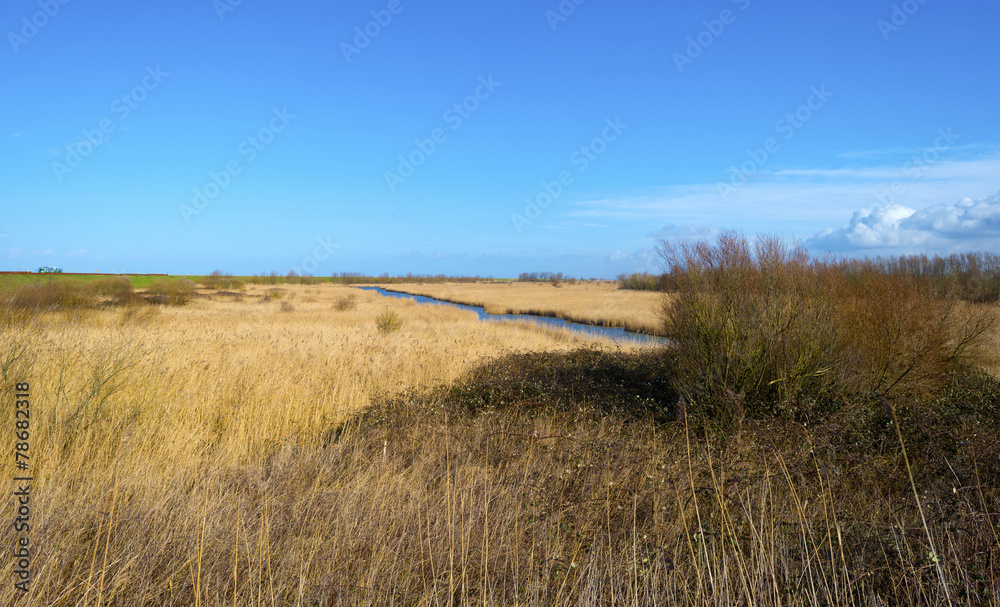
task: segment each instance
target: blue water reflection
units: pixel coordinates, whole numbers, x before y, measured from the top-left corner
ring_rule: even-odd
[[[481,321],[519,321],[530,322],[554,328],[565,328],[588,336],[609,338],[622,343],[629,343],[641,345],[661,345],[666,342],[664,338],[647,335],[618,328],[596,326],[572,322],[557,318],[518,314],[495,314],[487,313],[482,307],[446,302],[419,295],[414,295],[387,290],[381,287],[356,287],[363,290],[373,291],[383,296],[414,300],[419,303],[450,306],[476,313]]]

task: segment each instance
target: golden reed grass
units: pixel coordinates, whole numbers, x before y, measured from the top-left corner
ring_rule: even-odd
[[[30,381],[33,405],[31,422],[32,528],[34,581],[27,605],[76,604],[85,595],[90,603],[154,604],[191,581],[204,583],[196,572],[205,549],[217,547],[211,526],[224,523],[240,534],[228,551],[254,541],[240,516],[256,518],[261,512],[241,512],[240,504],[268,505],[258,492],[236,495],[217,490],[219,475],[246,475],[265,480],[279,455],[317,448],[324,435],[380,396],[450,383],[484,358],[506,353],[591,347],[621,349],[610,342],[522,324],[480,323],[474,313],[386,298],[341,286],[284,286],[278,291],[251,286],[241,297],[201,296],[187,306],[130,306],[43,312],[5,311],[3,317],[4,399],[12,400],[14,381]],[[403,322],[399,330],[381,335],[375,318],[388,308]],[[11,604],[19,595],[6,583],[0,587],[0,604]],[[12,580],[13,559],[2,559],[0,579]],[[16,538],[9,523],[0,534],[1,543],[11,547]],[[267,530],[259,527],[256,548],[265,552]],[[4,496],[4,517],[15,511],[10,493]],[[12,456],[3,468],[14,477]],[[290,314],[280,310],[283,303],[294,304]]]

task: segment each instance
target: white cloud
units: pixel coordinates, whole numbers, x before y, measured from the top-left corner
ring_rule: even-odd
[[[842,221],[857,209],[899,205],[914,209],[929,207],[943,200],[956,200],[965,196],[984,197],[997,191],[1000,172],[1000,153],[993,148],[972,158],[946,159],[921,167],[887,164],[833,168],[777,168],[770,172],[760,172],[724,201],[716,183],[674,185],[627,197],[603,198],[567,203],[561,212],[562,217],[580,222],[611,221],[641,221],[665,224],[713,226],[740,229],[749,232],[772,232],[803,235],[813,234]]]
[[[829,251],[869,255],[979,251],[1000,251],[1000,178],[1000,146],[972,144],[945,148],[890,148],[839,155],[857,160],[828,167],[774,167],[757,172],[741,186],[723,196],[718,182],[678,184],[637,192],[632,195],[567,201],[558,209],[562,224],[578,228],[581,224],[600,223],[614,226],[657,225],[665,227],[645,235],[652,241],[713,240],[722,230],[735,229],[749,234],[766,233],[797,239],[817,254]],[[631,251],[626,247],[606,257],[609,263],[628,271],[657,271],[660,262],[653,247]]]
[[[974,200],[967,197],[953,203],[932,204],[919,210],[898,204],[856,211],[846,228],[827,229],[806,240],[806,244],[811,250],[842,252],[856,251],[876,254],[939,253],[974,250],[1000,251],[1000,193]]]
[[[917,228],[934,232],[948,238],[988,237],[1000,239],[1000,193],[974,201],[967,197],[954,204],[933,205],[914,214],[910,223]]]

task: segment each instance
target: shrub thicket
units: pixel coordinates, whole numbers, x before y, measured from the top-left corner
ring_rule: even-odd
[[[237,289],[241,290],[245,288],[245,284],[243,280],[231,274],[222,272],[221,270],[215,270],[209,275],[202,278],[199,282],[206,288],[215,290],[222,289]]]
[[[356,298],[353,294],[351,295],[343,296],[338,298],[334,304],[334,308],[339,311],[344,311],[356,308],[357,303]]]
[[[54,279],[39,282],[22,284],[10,290],[4,294],[5,304],[10,308],[24,310],[43,310],[61,308],[83,307],[92,305],[94,301],[93,290],[80,281],[68,279]]]
[[[125,276],[108,276],[88,282],[73,279],[61,278],[21,284],[8,289],[2,295],[3,306],[10,310],[35,311],[75,308],[89,308],[98,305],[130,305],[141,301],[133,290],[131,280]]]
[[[272,271],[269,275],[262,274],[252,276],[247,279],[248,284],[268,284],[272,285],[282,282],[282,277],[276,272]]]
[[[623,274],[618,275],[617,279],[620,289],[652,291],[661,291],[666,289],[666,280],[665,275],[653,275],[646,272],[641,273]]]
[[[96,280],[88,285],[90,290],[98,297],[105,298],[113,304],[118,305],[132,305],[142,301],[134,292],[131,280],[125,276],[109,276]]]
[[[556,273],[550,272],[524,272],[519,275],[518,281],[523,282],[540,282],[549,281],[558,284],[558,281],[562,280],[564,276],[561,272]]]
[[[814,261],[802,247],[791,247],[776,237],[759,237],[752,242],[740,235],[727,232],[714,243],[662,244],[661,249],[673,291],[664,301],[664,329],[675,346],[679,388],[696,406],[726,417],[777,409],[804,414],[818,406],[854,396],[877,397],[893,394],[926,395],[940,388],[948,371],[974,357],[979,343],[995,323],[994,311],[962,302],[958,291],[948,288],[940,281],[928,280],[875,263]]]
[[[175,305],[184,305],[194,296],[196,283],[186,279],[172,278],[161,278],[153,281],[147,289],[147,299],[152,303],[159,303]]]
[[[284,282],[287,284],[301,284],[310,285],[328,281],[328,279],[314,276],[310,274],[301,275],[292,270],[284,277]]]
[[[885,273],[908,275],[925,283],[933,283],[967,301],[974,303],[994,303],[1000,300],[1000,255],[980,252],[953,254],[947,257],[919,255],[892,257],[876,257],[872,259],[856,260],[844,260],[841,265],[850,271],[877,271]]]

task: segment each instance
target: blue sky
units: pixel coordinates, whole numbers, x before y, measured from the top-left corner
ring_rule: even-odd
[[[117,0],[9,0],[0,5],[0,93],[4,110],[0,116],[0,266],[9,270],[54,265],[73,271],[204,273],[217,269],[243,274],[274,271],[514,275],[527,271],[556,271],[587,277],[656,269],[656,241],[710,237],[724,229],[774,233],[802,240],[814,250],[860,255],[1000,249],[1000,37],[1000,4],[983,0],[788,2],[725,0],[698,3],[588,0],[437,3],[422,1],[182,0],[154,3]]]

